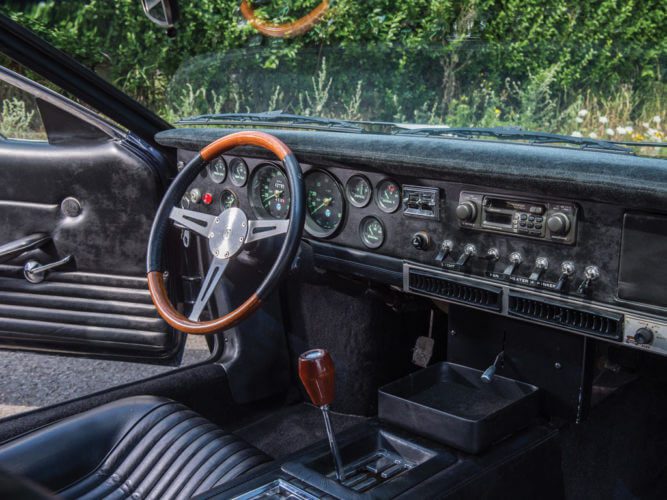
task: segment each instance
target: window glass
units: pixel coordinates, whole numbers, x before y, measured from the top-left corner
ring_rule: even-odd
[[[4,138],[11,139],[46,140],[46,134],[35,98],[31,95],[7,83],[0,81],[0,101],[1,105],[0,120],[0,133]]]

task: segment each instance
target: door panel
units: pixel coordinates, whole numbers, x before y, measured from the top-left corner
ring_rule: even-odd
[[[81,124],[76,115],[37,98],[50,141],[33,141],[0,139],[0,245],[37,233],[47,233],[51,239],[47,244],[0,264],[0,347],[56,351],[126,359],[143,359],[163,362],[177,358],[184,340],[158,316],[149,296],[145,274],[145,254],[152,221],[163,191],[162,174],[133,140],[122,134],[109,134],[105,129],[93,130],[90,123]],[[27,261],[34,260],[43,265],[57,261],[69,255],[73,256],[70,262],[46,274],[44,281],[34,284],[25,278],[23,268]]]

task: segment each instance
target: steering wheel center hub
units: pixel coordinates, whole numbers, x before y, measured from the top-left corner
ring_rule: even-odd
[[[248,230],[248,220],[246,214],[240,209],[235,207],[226,210],[217,217],[212,225],[208,236],[209,242],[209,248],[211,252],[216,258],[223,259],[231,258],[241,250],[245,242]]]

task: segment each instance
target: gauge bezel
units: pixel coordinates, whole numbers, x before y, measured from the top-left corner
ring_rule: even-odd
[[[341,183],[334,175],[327,171],[322,169],[310,169],[304,176],[304,187],[308,177],[317,173],[321,173],[329,177],[337,187],[343,203],[342,210],[342,216],[340,221],[336,227],[330,230],[325,229],[318,225],[311,216],[307,206],[306,207],[306,220],[304,228],[309,235],[318,238],[330,238],[337,234],[342,229],[345,224],[345,220],[347,216],[345,192]],[[308,196],[306,192],[306,205],[308,202]]]
[[[223,203],[222,199],[225,194],[225,193],[229,193],[233,196],[235,200],[235,204],[231,206],[234,207],[238,207],[240,203],[240,201],[238,195],[232,190],[228,188],[222,190],[219,196],[219,203],[220,207],[223,211],[226,210],[232,207],[225,207]]]
[[[376,250],[382,247],[386,241],[387,237],[386,227],[381,219],[372,215],[370,215],[363,218],[360,222],[358,230],[360,239],[365,246],[370,249]],[[374,220],[378,222],[382,228],[383,234],[382,240],[379,244],[369,243],[364,237],[364,228],[366,224],[369,220]]]
[[[383,212],[389,214],[395,213],[401,207],[402,201],[402,188],[401,184],[397,182],[390,178],[384,178],[378,182],[375,186],[374,195],[376,206]],[[381,205],[380,200],[379,191],[380,193],[380,186],[384,183],[391,183],[395,184],[398,188],[399,192],[399,200],[395,208],[389,209],[386,208]]]
[[[228,176],[230,180],[233,185],[240,188],[245,186],[249,180],[249,168],[247,162],[243,158],[237,157],[231,160],[228,164]],[[245,173],[245,180],[241,183],[237,183],[234,178],[233,171],[233,163],[241,163],[244,169]]]
[[[266,209],[259,199],[259,206],[257,205],[253,188],[254,179],[258,176],[260,172],[264,169],[272,167],[277,169],[282,172],[286,180],[288,180],[287,175],[285,171],[280,164],[269,162],[263,162],[254,167],[251,172],[247,183],[248,197],[248,201],[254,214],[258,219],[265,220],[283,220],[288,219],[292,210],[292,194],[289,187],[289,183],[285,184],[290,196],[290,206],[285,216],[281,219],[272,216]]]
[[[208,165],[207,170],[208,175],[212,182],[217,183],[215,184],[220,184],[224,183],[227,178],[229,172],[229,168],[227,163],[223,156],[219,156]],[[215,164],[221,161],[224,166],[224,174],[221,180],[216,180],[213,173],[213,169]]]
[[[373,185],[367,177],[363,175],[359,174],[355,174],[348,179],[346,183],[344,192],[346,200],[353,206],[357,208],[363,208],[369,205],[373,197],[374,193]],[[364,202],[360,203],[356,202],[350,193],[350,184],[354,178],[358,178],[362,180],[367,184],[369,189],[369,193],[367,198]]]

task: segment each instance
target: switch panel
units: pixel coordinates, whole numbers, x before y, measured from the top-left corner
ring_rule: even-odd
[[[404,215],[414,217],[431,219],[436,221],[440,219],[440,191],[436,188],[417,186],[403,185],[403,199]]]

